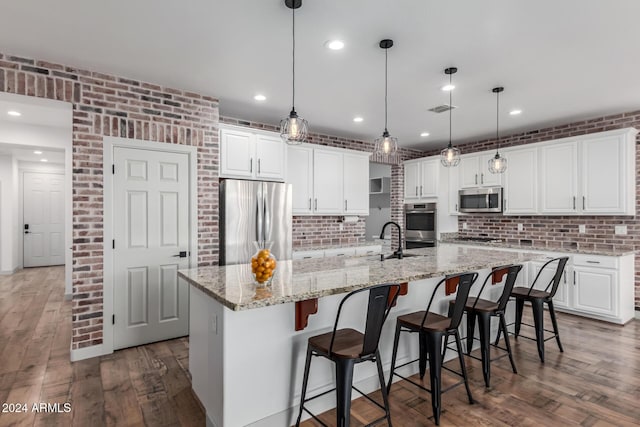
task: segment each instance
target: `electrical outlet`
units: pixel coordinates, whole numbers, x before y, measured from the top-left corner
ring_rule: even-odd
[[[579,233],[583,234],[586,233],[586,225],[582,224],[580,225],[579,226]]]
[[[615,226],[615,234],[618,235],[626,235],[627,233],[627,226],[625,225],[619,225]]]
[[[523,231],[524,227],[523,228],[523,224],[519,223],[517,226],[517,230],[519,231]]]
[[[340,223],[339,224],[339,231],[343,231],[344,230],[344,226],[342,222]]]
[[[466,222],[464,222],[462,223],[462,227],[464,230],[468,229],[468,226]]]

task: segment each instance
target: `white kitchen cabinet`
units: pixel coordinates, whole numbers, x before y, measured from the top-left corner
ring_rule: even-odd
[[[307,251],[293,251],[292,256],[292,260],[307,259],[324,258],[324,250],[309,250]]]
[[[357,247],[355,248],[356,256],[368,256],[380,254],[382,251],[382,246],[380,245],[373,245],[371,246]]]
[[[577,142],[567,142],[569,143],[543,145],[540,149],[540,167],[541,195],[541,212],[547,214],[575,214],[578,209],[578,146]]]
[[[292,184],[292,210],[294,215],[307,214],[313,213],[313,149],[307,146],[290,146],[287,150],[287,177],[286,182]]]
[[[313,169],[314,185],[314,212],[318,214],[331,214],[343,212],[343,157],[342,153],[332,150],[314,149],[314,165]],[[368,175],[366,179],[368,183]]]
[[[567,275],[569,274],[570,263],[567,263],[564,273],[553,300],[555,308],[564,308],[569,307],[569,279]],[[543,270],[536,284],[535,289],[544,290],[554,277],[557,265],[557,263],[552,263]],[[529,286],[534,281],[536,276],[540,271],[544,264],[550,260],[557,257],[566,256],[561,254],[555,254],[551,255],[548,255],[544,261],[533,261],[529,263],[529,278],[526,286]],[[548,292],[552,291],[550,286],[549,286]]]
[[[324,251],[325,257],[352,257],[356,255],[356,248],[354,247],[345,247],[347,248],[342,248],[328,249]]]
[[[344,213],[350,215],[356,215],[361,214],[368,215],[369,211],[369,155],[346,153],[343,156],[343,181],[344,203]]]
[[[256,131],[250,129],[231,126],[226,126],[220,128],[220,177],[276,181],[283,181],[285,174],[285,164],[286,152],[284,144],[277,133]]]
[[[581,167],[584,172],[582,181],[580,206],[584,214],[592,214],[597,215],[603,213],[635,214],[635,192],[630,192],[628,182],[633,179],[635,168],[635,158],[625,143],[625,135],[613,135],[603,137],[587,139],[581,143],[582,154],[581,159]]]
[[[447,168],[448,186],[448,201],[449,215],[453,215],[455,216],[459,215],[459,172],[454,168],[450,167]]]
[[[414,201],[424,199],[435,198],[439,196],[439,189],[440,162],[439,157],[432,158],[418,159],[405,162],[404,166],[405,178],[405,200],[410,201]]]
[[[459,188],[465,188],[499,186],[502,184],[502,174],[494,174],[489,171],[488,164],[489,159],[495,156],[495,152],[491,151],[489,152],[476,153],[460,157],[461,161],[457,167],[459,171]]]
[[[410,162],[405,162],[404,167],[404,196],[405,200],[415,200],[419,199],[420,173],[420,161],[412,161]]]
[[[618,281],[616,270],[611,269],[588,267],[574,265],[573,269],[574,277],[574,283],[573,308],[583,312],[609,316],[617,317],[616,290]]]
[[[504,201],[504,215],[511,215],[534,214],[538,212],[538,208],[537,204],[538,198],[538,150],[535,148],[519,148],[517,149],[505,150],[503,154],[507,161],[508,166],[505,172]]]

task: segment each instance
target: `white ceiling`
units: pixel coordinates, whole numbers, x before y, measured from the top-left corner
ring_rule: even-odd
[[[30,162],[41,162],[41,159],[45,159],[48,161],[44,164],[64,164],[64,150],[59,150],[48,147],[27,146],[14,144],[0,143],[0,156],[10,156],[19,161]],[[35,154],[34,151],[40,151],[42,154]]]
[[[305,0],[297,13],[297,112],[309,121],[311,130],[367,139],[375,138],[383,130],[383,98],[384,54],[377,44],[381,38],[394,38],[395,46],[389,51],[389,130],[403,145],[427,148],[441,145],[448,139],[448,115],[430,113],[426,109],[448,102],[447,95],[438,88],[446,81],[443,71],[448,66],[459,67],[453,101],[459,108],[453,112],[454,143],[490,136],[495,132],[495,97],[490,88],[503,84],[502,133],[506,133],[640,108],[640,58],[638,54],[640,2],[636,0],[447,0]],[[45,59],[213,95],[221,100],[221,114],[252,120],[275,123],[290,111],[290,13],[281,0],[192,0],[188,2],[147,0],[127,1],[60,0],[55,2],[24,0],[4,3],[0,23],[0,51]],[[345,50],[334,52],[323,47],[324,41],[338,37],[346,42]],[[257,92],[267,95],[267,101],[259,104],[252,99]],[[524,110],[521,116],[508,116],[512,107]],[[357,125],[351,119],[358,114],[366,119]],[[423,130],[432,133],[428,139],[418,137]]]

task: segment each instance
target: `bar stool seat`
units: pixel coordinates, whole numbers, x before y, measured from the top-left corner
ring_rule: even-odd
[[[466,310],[471,310],[485,312],[491,312],[495,311],[499,308],[499,304],[496,302],[474,297],[468,297],[465,307]]]
[[[422,322],[425,317],[425,311],[418,311],[406,315],[400,316],[397,319],[398,324],[402,326],[414,329],[419,329],[421,328],[425,331],[441,331],[443,332],[447,330],[451,327],[451,318],[434,313],[429,312],[423,326]]]
[[[512,297],[519,298],[529,301],[536,299],[546,299],[551,297],[551,293],[540,290],[535,289],[531,289],[527,287],[514,287],[511,294]]]
[[[354,329],[341,329],[336,331],[333,345],[332,356],[338,358],[357,359],[362,353],[364,338],[364,334]],[[318,353],[327,356],[329,355],[332,336],[332,332],[327,333],[309,338],[308,343],[310,347]]]

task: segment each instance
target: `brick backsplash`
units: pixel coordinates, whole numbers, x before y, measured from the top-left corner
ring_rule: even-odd
[[[306,245],[327,244],[357,243],[365,240],[365,217],[360,217],[357,223],[345,223],[340,231],[339,216],[294,216],[293,227],[293,244],[298,247]],[[391,219],[403,226],[404,180],[403,161],[425,156],[425,153],[417,150],[401,148],[398,155],[391,157],[384,156],[376,157],[372,156],[371,161],[379,163],[390,164],[392,168],[391,187]],[[374,146],[373,142],[357,140],[316,133],[309,133],[308,143],[367,152],[373,152]],[[222,116],[220,116],[220,123],[230,124],[272,131],[279,131],[278,126]],[[395,227],[392,231],[392,245],[397,245],[398,237]]]
[[[465,237],[483,235],[504,239],[509,242],[518,242],[522,240],[532,240],[532,245],[550,250],[566,248],[640,250],[640,219],[636,216],[507,216],[498,214],[472,214],[458,217],[458,235]],[[515,134],[501,139],[501,147],[508,147],[630,127],[640,129],[640,110],[579,121],[568,124]],[[495,138],[459,145],[462,153],[468,153],[495,149]],[[640,257],[636,256],[635,263],[635,309],[640,311]],[[640,139],[640,134],[636,142],[636,182],[637,204],[640,204],[640,150],[638,146]],[[614,230],[615,225],[627,225],[627,235],[615,235]],[[586,233],[580,234],[578,228],[580,224],[586,225]],[[517,224],[523,224],[524,228],[522,232],[517,231]],[[462,228],[463,223],[467,223],[467,229]],[[428,155],[436,155],[435,150]]]
[[[0,91],[68,102],[73,106],[72,188],[73,192],[72,319],[72,349],[102,344],[103,340],[103,163],[103,136],[110,136],[197,146],[198,214],[198,265],[208,265],[218,263],[218,100],[212,97],[116,76],[34,59],[0,54]]]

